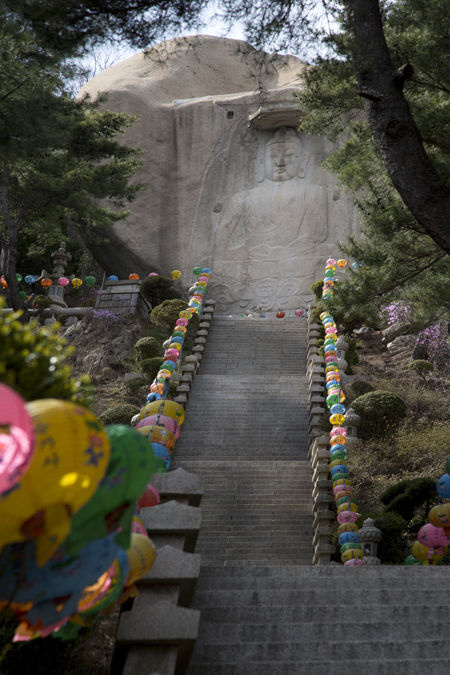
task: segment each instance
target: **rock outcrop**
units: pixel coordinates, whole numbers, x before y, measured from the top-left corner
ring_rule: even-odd
[[[342,194],[334,178],[319,166],[334,147],[326,139],[299,134],[296,130],[301,112],[294,94],[301,88],[305,64],[293,56],[272,55],[256,50],[241,40],[201,36],[167,41],[105,70],[86,84],[79,95],[106,92],[109,109],[137,114],[138,120],[123,136],[124,143],[144,149],[144,167],[135,179],[148,185],[131,206],[131,215],[115,228],[110,243],[95,248],[96,257],[108,271],[124,276],[133,271],[144,273],[181,269],[186,286],[190,285],[195,264],[209,265],[215,271],[210,284],[220,311],[237,312],[259,307],[263,310],[303,306],[311,295],[309,285],[322,276],[324,259],[336,253],[336,244],[357,229],[356,216],[349,197]]]

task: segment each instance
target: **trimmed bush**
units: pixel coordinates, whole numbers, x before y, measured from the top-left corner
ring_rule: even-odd
[[[310,285],[310,289],[314,294],[317,300],[320,301],[322,297],[323,287],[323,280],[319,280]]]
[[[373,386],[369,382],[362,380],[355,380],[351,385],[349,391],[349,400],[353,400],[369,392],[374,390]]]
[[[426,378],[426,375],[430,373],[433,369],[432,364],[428,361],[424,359],[416,359],[409,364],[408,369],[416,375],[424,379]]]
[[[345,354],[345,359],[348,365],[346,372],[349,374],[353,374],[353,367],[358,363],[359,359],[357,348],[357,342],[352,338],[347,336],[343,336],[349,345],[347,350]]]
[[[392,431],[395,426],[406,416],[406,406],[402,399],[392,392],[381,390],[375,390],[358,397],[352,402],[352,407],[361,418],[360,425],[358,429],[358,433],[361,439],[367,440],[373,438],[381,438]]]
[[[163,362],[163,357],[154,357],[152,358],[143,359],[139,364],[141,370],[149,380],[153,381]]]
[[[374,525],[382,531],[382,538],[378,546],[378,556],[383,563],[390,564],[401,564],[408,553],[408,542],[406,534],[407,526],[407,522],[398,514],[394,512],[386,512],[382,513],[377,513],[369,514],[374,520]],[[369,516],[365,516],[358,521],[358,525],[362,521]]]
[[[428,512],[432,505],[437,501],[436,486],[436,480],[429,478],[419,478],[403,480],[387,489],[379,498],[385,505],[384,512],[395,512],[407,521],[411,521],[418,510],[422,509],[422,518],[425,522]]]
[[[154,337],[150,336],[146,336],[138,340],[134,346],[136,356],[136,360],[139,362],[145,359],[149,359],[154,357],[161,356],[162,352],[162,346],[158,340]]]
[[[151,311],[150,318],[152,322],[168,331],[172,331],[178,318],[179,313],[187,307],[187,303],[185,301],[178,299],[167,299]]]
[[[32,307],[36,309],[41,310],[49,308],[53,303],[52,299],[47,295],[41,294],[39,294],[33,299],[32,303]]]
[[[129,425],[132,417],[138,413],[140,409],[138,407],[128,403],[118,403],[113,405],[102,413],[99,417],[104,424],[122,424]]]
[[[180,293],[173,285],[173,280],[163,276],[157,276],[155,277],[146,277],[141,283],[140,288],[140,292],[144,297],[154,307],[166,300],[180,298]]]

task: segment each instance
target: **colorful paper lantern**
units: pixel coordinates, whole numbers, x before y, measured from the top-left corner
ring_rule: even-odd
[[[72,279],[72,286],[76,289],[80,288],[83,282],[82,281],[80,278],[74,277],[76,278]]]
[[[132,533],[131,538],[130,546],[127,551],[129,567],[129,572],[125,581],[125,585],[128,586],[144,576],[153,565],[156,558],[156,550],[151,540],[147,534],[137,533]]]
[[[32,420],[26,408],[25,401],[13,390],[0,382],[0,398],[1,402],[0,413],[0,495],[8,491],[18,482],[27,469],[32,459],[34,448],[34,432]]]
[[[33,275],[26,275],[24,279],[25,283],[29,284],[30,285],[34,283],[35,283],[36,279],[37,278]]]
[[[447,473],[440,477],[436,484],[436,489],[439,495],[443,499],[450,499],[450,475]]]
[[[41,285],[45,288],[49,288],[53,283],[53,282],[50,278],[46,277],[45,276],[42,280],[41,278]]]
[[[171,273],[172,279],[174,279],[175,280],[181,277],[181,271],[176,269],[174,271],[173,269]]]
[[[144,491],[138,501],[138,508],[147,508],[152,507],[160,503],[160,496],[158,491],[150,482],[146,487]],[[134,521],[136,517],[134,517],[133,520]]]
[[[114,275],[109,275],[108,277],[108,281],[114,282],[115,281],[119,281],[118,276],[113,274]]]
[[[276,317],[279,318],[284,318],[285,316],[285,312],[283,311],[279,311],[276,313]]]
[[[110,445],[104,426],[91,412],[79,405],[70,402],[51,399],[44,399],[26,404],[33,423],[35,434],[35,451],[31,462],[16,489],[6,495],[0,503],[0,545],[32,539],[37,539],[36,553],[38,564],[43,565],[52,555],[69,533],[71,515],[76,513],[92,496],[105,473],[110,454]]]
[[[139,274],[135,273],[130,273],[128,277],[129,280],[139,280],[140,278]]]
[[[71,532],[64,545],[68,552],[74,554],[93,539],[104,537],[116,531],[115,542],[125,549],[129,546],[131,523],[137,501],[145,489],[151,474],[164,472],[164,465],[153,453],[150,445],[138,431],[126,425],[110,425],[105,428],[111,445],[110,459],[104,476],[98,488],[90,500],[72,517]]]
[[[85,280],[86,286],[90,287],[94,285],[96,283],[96,279],[94,276],[90,275],[88,276],[86,276]]]
[[[63,276],[58,279],[58,285],[62,286],[63,287],[67,286],[70,282],[68,278]]]
[[[450,535],[450,502],[440,504],[432,508],[429,513],[429,521],[435,526],[443,529],[445,535]],[[450,544],[450,540],[448,543]]]
[[[155,401],[143,407],[138,416],[138,421],[142,420],[146,417],[159,414],[174,418],[180,426],[183,424],[185,415],[183,406],[176,402],[171,400],[166,400],[162,402]]]

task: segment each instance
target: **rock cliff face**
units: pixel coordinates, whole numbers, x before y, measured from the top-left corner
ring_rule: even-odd
[[[311,294],[308,286],[323,275],[324,259],[336,251],[336,243],[356,230],[356,217],[349,198],[342,194],[334,178],[319,167],[333,147],[326,139],[301,135],[295,130],[301,113],[294,95],[302,86],[301,78],[305,65],[295,57],[274,55],[258,51],[243,41],[205,36],[167,41],[112,67],[92,79],[80,92],[93,96],[106,91],[108,108],[139,115],[139,120],[124,135],[124,142],[144,149],[145,166],[135,179],[148,185],[131,206],[132,213],[124,223],[115,226],[111,244],[95,248],[96,257],[110,271],[123,276],[132,271],[144,273],[180,268],[186,285],[190,285],[195,264],[212,267],[211,291],[219,302],[219,309],[231,313],[260,307],[264,310],[302,306]]]

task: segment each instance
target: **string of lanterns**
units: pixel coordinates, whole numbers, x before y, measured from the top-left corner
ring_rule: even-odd
[[[197,266],[192,270],[197,279],[192,288],[192,292],[186,309],[181,311],[171,334],[167,341],[169,344],[165,350],[162,365],[150,386],[150,390],[145,405],[136,418],[136,429],[151,443],[154,454],[163,461],[166,469],[170,468],[175,445],[180,435],[180,427],[184,420],[184,407],[177,402],[167,399],[171,379],[181,361],[182,348],[188,328],[189,322],[194,314],[199,314],[201,309],[211,272],[210,268]]]
[[[344,404],[345,396],[340,379],[337,354],[337,326],[330,312],[324,311],[319,315],[325,331],[324,354],[327,396],[326,404],[330,412],[329,422],[332,426],[330,433],[330,468],[334,499],[337,511],[338,531],[338,542],[340,546],[341,560],[345,566],[358,566],[366,564],[363,560],[364,553],[360,540],[356,523],[358,517],[357,506],[354,496],[347,463],[347,433],[344,426],[346,409]],[[336,266],[343,270],[348,263],[344,258],[337,261],[331,257],[326,262],[322,291],[322,298],[326,300],[332,298],[334,290]]]
[[[405,565],[419,564],[424,565],[436,565],[439,560],[441,560],[446,553],[450,544],[450,456],[446,463],[446,473],[439,478],[436,484],[436,489],[440,503],[432,508],[428,514],[429,522],[421,527],[418,532],[417,539],[411,547],[411,553],[404,561]]]
[[[97,614],[137,593],[134,582],[145,574],[155,561],[155,548],[137,514],[139,508],[156,504],[160,498],[147,484],[151,474],[165,472],[164,463],[154,454],[148,441],[133,428],[123,425],[106,426],[87,409],[72,402],[47,399],[25,403],[21,397],[6,385],[0,384],[0,448],[2,459],[0,466],[0,609],[7,607],[14,612],[18,623],[14,642],[52,635],[65,639],[75,638],[81,626],[89,625]]]

